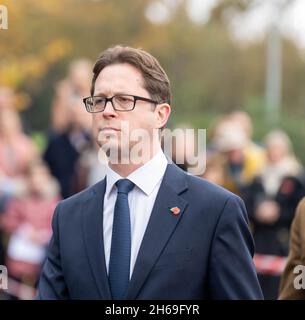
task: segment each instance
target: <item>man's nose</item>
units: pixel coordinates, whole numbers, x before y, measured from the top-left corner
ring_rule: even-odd
[[[117,116],[117,113],[114,109],[111,101],[107,101],[105,107],[104,111],[102,113],[104,117],[113,117]]]

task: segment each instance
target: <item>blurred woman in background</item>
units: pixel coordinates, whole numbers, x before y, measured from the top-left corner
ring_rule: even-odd
[[[26,283],[31,286],[35,285],[40,269],[42,263],[45,257],[45,248],[51,237],[51,221],[54,209],[59,199],[59,187],[55,179],[51,177],[48,169],[45,164],[38,160],[31,164],[26,176],[26,192],[21,196],[11,198],[1,218],[1,224],[5,234],[7,245],[7,251],[5,264],[8,269],[9,277],[22,283]]]
[[[243,195],[248,211],[253,228],[253,232],[256,248],[256,254],[259,254],[260,260],[262,264],[272,261],[281,261],[278,259],[285,259],[288,253],[289,233],[290,226],[294,216],[295,209],[299,201],[305,193],[302,176],[303,171],[302,167],[294,155],[291,142],[287,134],[280,130],[276,130],[269,133],[265,138],[267,160],[266,164],[259,175],[257,175],[251,184]],[[266,299],[276,299],[278,295],[278,290],[281,270],[276,270],[276,264],[274,264],[275,269],[265,272],[259,273],[259,278],[265,298]]]

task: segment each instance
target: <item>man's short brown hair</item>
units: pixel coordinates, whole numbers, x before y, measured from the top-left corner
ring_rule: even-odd
[[[133,66],[139,70],[143,77],[143,87],[147,90],[151,97],[151,98],[160,103],[166,102],[170,104],[171,93],[170,90],[170,83],[168,77],[158,61],[150,54],[142,49],[138,49],[129,47],[124,47],[119,45],[108,49],[101,53],[94,66],[93,71],[93,75],[91,87],[91,95],[94,95],[95,83],[98,76],[104,68],[110,65],[121,63],[127,63]]]

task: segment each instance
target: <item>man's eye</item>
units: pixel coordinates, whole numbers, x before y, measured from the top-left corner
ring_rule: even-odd
[[[120,96],[119,96],[117,97],[116,97],[118,102],[125,103],[133,101],[128,97]]]
[[[96,98],[95,101],[95,105],[103,104],[105,99],[101,98]]]

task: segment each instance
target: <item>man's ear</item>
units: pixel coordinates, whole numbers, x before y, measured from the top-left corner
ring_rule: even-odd
[[[171,107],[170,105],[166,103],[161,103],[163,104],[158,104],[155,109],[154,112],[156,119],[156,128],[160,129],[165,127],[170,115],[171,111]]]

